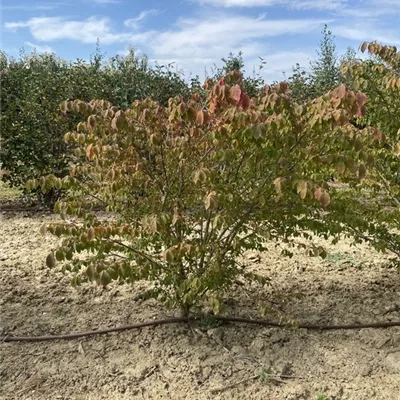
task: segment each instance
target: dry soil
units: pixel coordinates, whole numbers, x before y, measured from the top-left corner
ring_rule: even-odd
[[[85,399],[89,400],[112,399],[268,399],[273,400],[338,399],[400,399],[400,328],[324,332],[236,325],[214,327],[169,325],[69,341],[30,343],[1,343],[1,399]],[[388,256],[377,253],[366,246],[350,247],[347,241],[334,246],[325,242],[330,252],[329,257],[323,261],[298,254],[291,259],[280,257],[280,249],[273,246],[264,254],[248,253],[243,258],[248,267],[271,278],[271,285],[262,289],[256,286],[238,286],[226,301],[227,313],[238,316],[259,317],[257,307],[260,302],[269,306],[273,311],[302,322],[339,323],[390,321],[400,320],[400,275],[390,264]],[[69,286],[69,279],[56,269],[50,271],[45,265],[45,258],[56,239],[50,237],[42,238],[37,231],[42,222],[56,217],[42,214],[3,213],[1,223],[1,335],[20,335],[57,334],[126,324],[174,315],[153,301],[134,300],[146,284],[133,286],[112,285],[106,289],[88,285],[76,290]]]

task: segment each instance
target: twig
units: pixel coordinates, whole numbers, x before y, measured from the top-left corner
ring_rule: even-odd
[[[7,336],[3,337],[0,343],[6,342],[7,340],[10,336],[9,335],[5,335]]]

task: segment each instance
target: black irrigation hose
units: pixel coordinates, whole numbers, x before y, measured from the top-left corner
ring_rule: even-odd
[[[0,337],[0,343],[9,342],[33,342],[59,340],[68,340],[96,335],[142,328],[151,326],[155,326],[179,323],[187,323],[197,319],[193,317],[177,317],[171,318],[144,322],[112,328],[99,329],[99,330],[57,335],[29,336],[4,336]],[[303,324],[291,325],[268,321],[237,317],[213,316],[212,319],[218,321],[228,323],[241,323],[257,325],[280,328],[288,328],[292,327],[296,328],[322,331],[325,330],[344,330],[370,328],[386,328],[400,326],[400,321],[374,323],[356,324],[323,325],[319,324]]]

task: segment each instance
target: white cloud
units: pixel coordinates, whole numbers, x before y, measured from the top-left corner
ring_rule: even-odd
[[[290,3],[290,7],[296,9],[300,9],[329,10],[337,10],[343,8],[348,2],[348,0],[296,0]]]
[[[353,17],[357,19],[367,18],[372,19],[378,19],[382,16],[395,16],[400,19],[400,0],[191,0],[199,4],[223,8],[231,8],[240,7],[244,8],[280,6],[292,10],[311,10],[332,12],[339,16]]]
[[[178,21],[176,30],[163,32],[159,32],[148,44],[154,54],[164,57],[194,57],[195,55],[210,58],[238,49],[253,48],[259,55],[262,47],[260,40],[283,35],[296,35],[310,32],[322,26],[328,20],[316,19],[268,20],[242,16],[216,15],[205,19],[182,19]]]
[[[317,19],[293,20],[266,20],[264,15],[252,18],[251,17],[221,14],[201,19],[179,19],[174,30],[159,32],[142,45],[146,46],[145,51],[149,53],[153,61],[157,60],[161,64],[166,65],[172,62],[176,62],[174,67],[187,73],[191,72],[198,75],[203,79],[205,75],[205,67],[210,72],[214,63],[220,64],[221,57],[227,56],[229,52],[237,53],[240,49],[244,52],[243,57],[248,73],[252,72],[254,65],[256,69],[260,61],[256,58],[263,54],[268,54],[265,58],[267,65],[263,71],[263,75],[270,81],[277,79],[283,79],[282,71],[290,72],[296,61],[307,64],[311,54],[298,51],[293,53],[287,52],[274,52],[267,39],[284,35],[299,35],[320,29],[327,20]]]
[[[39,53],[53,53],[54,51],[50,46],[44,45],[45,46],[41,45],[34,44],[28,41],[24,44],[34,49]]]
[[[378,20],[382,16],[394,17],[400,18],[400,0],[359,0],[359,2],[350,2],[347,7],[337,10],[337,14],[348,17],[352,17],[356,19],[363,19]]]
[[[151,9],[149,10],[145,10],[140,13],[137,17],[125,20],[124,25],[130,28],[132,28],[136,30],[139,28],[139,22],[144,20],[149,16],[155,16],[160,15],[161,11],[155,9]]]
[[[275,6],[279,5],[294,9],[309,9],[328,10],[332,10],[337,9],[344,6],[349,0],[197,0],[197,2],[203,5],[208,5],[216,7],[223,7],[227,8],[236,7],[264,7]]]
[[[25,22],[10,22],[5,24],[6,29],[15,30],[22,28],[26,28],[30,29],[32,36],[37,40],[51,42],[63,39],[67,39],[79,41],[83,43],[96,43],[98,37],[101,44],[109,44],[121,42],[126,42],[135,40],[135,36],[130,33],[113,33],[110,26],[110,20],[106,18],[91,17],[81,21],[67,20],[61,17],[40,17],[38,18],[32,18]],[[137,36],[141,41],[143,35]]]
[[[355,23],[349,26],[343,25],[336,25],[332,27],[332,30],[336,36],[343,37],[347,39],[359,41],[359,42],[376,40],[381,43],[387,45],[400,45],[400,37],[399,32],[395,32],[388,29],[382,29],[369,23]]]
[[[19,4],[5,5],[1,5],[0,8],[2,10],[25,11],[46,11],[55,9],[68,4],[70,3],[70,0],[65,0],[63,1],[58,1],[44,2],[33,4]]]

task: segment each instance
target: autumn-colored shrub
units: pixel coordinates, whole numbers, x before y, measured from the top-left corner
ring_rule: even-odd
[[[374,146],[374,155],[375,161],[374,170],[369,174],[365,183],[368,188],[363,194],[363,202],[357,210],[359,214],[358,218],[368,221],[372,220],[376,222],[367,229],[369,239],[379,248],[387,248],[396,254],[397,263],[400,263],[400,123],[400,54],[394,46],[384,46],[376,42],[364,42],[361,46],[361,51],[369,53],[370,57],[366,60],[354,60],[342,65],[342,74],[348,76],[354,87],[365,92],[368,98],[368,102],[365,115],[357,120],[361,126],[377,128],[382,140],[379,145]]]
[[[367,98],[363,93],[348,90],[344,85],[304,105],[293,103],[289,95],[290,88],[284,81],[273,87],[265,86],[259,97],[250,99],[241,87],[242,77],[239,71],[232,71],[215,84],[208,80],[205,85],[208,97],[205,105],[196,93],[186,102],[180,97],[171,98],[166,108],[151,100],[135,101],[129,109],[122,111],[107,101],[66,101],[61,106],[62,113],[82,116],[76,128],[65,135],[65,142],[74,148],[75,159],[68,176],[62,179],[51,175],[27,182],[28,188],[66,188],[71,193],[70,197],[56,203],[54,210],[61,215],[62,221],[42,226],[41,233],[49,232],[61,238],[60,245],[47,256],[47,266],[52,267],[60,261],[64,271],[71,273],[74,285],[90,280],[105,285],[114,280],[133,282],[144,279],[154,284],[148,295],[159,300],[169,307],[178,307],[185,313],[208,304],[218,313],[221,306],[221,297],[240,276],[265,284],[265,278],[246,271],[238,262],[238,256],[247,249],[263,250],[266,240],[283,241],[287,245],[283,252],[289,256],[295,246],[303,247],[311,255],[325,256],[325,250],[313,244],[311,234],[338,239],[340,234],[352,233],[343,223],[343,211],[358,204],[352,197],[369,169],[373,170],[375,145],[381,138],[375,129],[360,130],[348,123],[350,118],[364,116]],[[113,214],[113,219],[102,219],[90,209],[95,204],[104,204]],[[341,182],[348,184],[349,190],[331,187],[324,179],[332,174],[339,175]],[[308,247],[296,242],[297,238],[310,239]],[[365,227],[355,218],[355,229]]]

